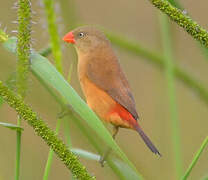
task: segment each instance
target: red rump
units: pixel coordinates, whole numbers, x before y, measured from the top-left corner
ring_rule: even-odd
[[[114,114],[114,113],[118,114],[121,118],[122,119],[126,121],[131,125],[134,127],[136,124],[137,126],[137,122],[133,117],[130,112],[127,111],[129,110],[127,110],[122,106],[120,104],[116,103],[116,105],[111,111],[109,114]]]

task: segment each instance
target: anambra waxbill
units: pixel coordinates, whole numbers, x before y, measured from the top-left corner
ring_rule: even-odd
[[[86,98],[87,103],[92,110],[99,116],[101,120],[111,123],[115,127],[115,131],[113,135],[114,139],[119,127],[125,128],[129,128],[137,131],[145,143],[153,153],[160,155],[159,151],[157,149],[150,140],[141,128],[137,121],[139,117],[135,107],[135,102],[125,75],[120,66],[118,59],[113,50],[110,41],[106,38],[104,34],[95,28],[88,26],[83,26],[85,27],[80,27],[66,34],[63,39],[66,42],[72,43],[75,47],[78,55],[78,71],[80,83],[83,91]]]

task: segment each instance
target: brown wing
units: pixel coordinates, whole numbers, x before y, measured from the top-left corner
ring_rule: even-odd
[[[129,111],[136,120],[138,119],[138,115],[135,106],[135,102],[132,94],[127,80],[124,73],[123,72],[118,61],[117,61],[116,57],[106,57],[103,59],[94,58],[90,60],[87,66],[87,70],[86,73],[89,79],[99,87],[109,94],[114,100],[120,104]]]

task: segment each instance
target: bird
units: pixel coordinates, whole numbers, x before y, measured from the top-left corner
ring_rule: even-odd
[[[69,32],[63,37],[63,41],[73,44],[76,50],[78,57],[78,73],[80,84],[88,105],[97,115],[100,119],[108,123],[112,124],[114,128],[113,135],[114,140],[119,128],[125,128],[132,129],[138,132],[142,139],[149,149],[154,153],[160,156],[162,156],[158,150],[145,133],[138,122],[139,118],[136,108],[135,101],[131,91],[130,86],[126,77],[119,62],[118,58],[113,49],[110,41],[106,38],[105,34],[94,26],[81,26]]]

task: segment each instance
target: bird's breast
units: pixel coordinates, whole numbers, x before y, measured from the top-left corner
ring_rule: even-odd
[[[116,105],[116,102],[104,91],[98,87],[86,77],[82,76],[81,75],[80,80],[81,86],[85,96],[87,103],[94,112],[102,119],[106,120],[106,116],[111,109]]]

